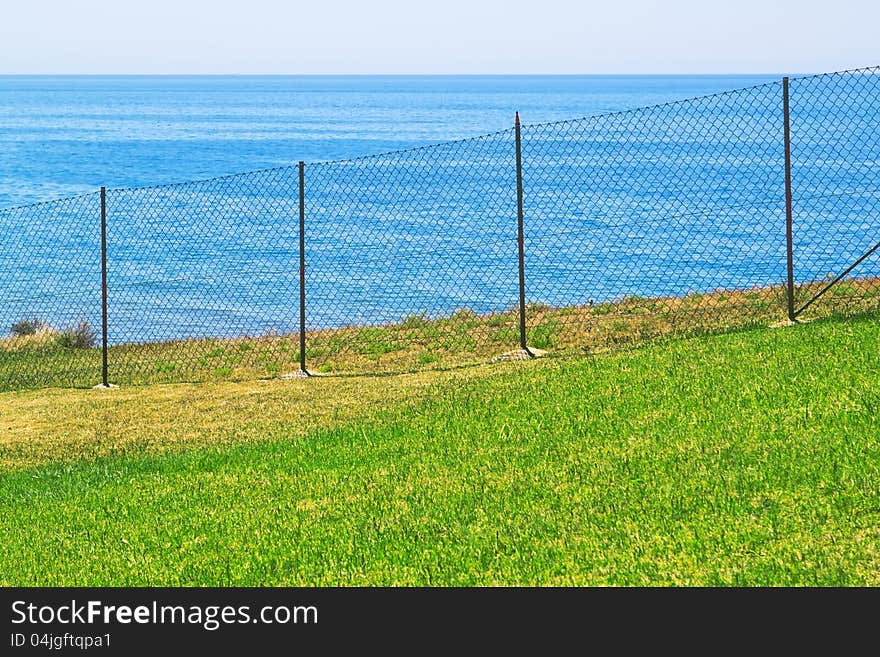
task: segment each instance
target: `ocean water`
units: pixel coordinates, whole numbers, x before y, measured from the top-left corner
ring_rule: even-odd
[[[508,310],[517,300],[514,111],[522,116],[527,298],[557,306],[633,296],[676,295],[781,283],[786,275],[782,87],[776,76],[487,76],[477,77],[0,77],[0,209],[0,237],[0,324],[36,316],[60,327],[82,319],[100,325],[100,184],[107,187],[111,343],[287,332],[298,329],[298,172],[294,163],[305,160],[308,328],[393,322],[412,314],[441,316],[464,307],[483,313]],[[880,238],[880,85],[876,74],[795,79],[792,83],[793,175],[796,217],[796,276],[799,281],[820,280],[845,268]],[[878,259],[871,257],[856,274],[880,274]],[[75,195],[58,203],[38,202]]]
[[[89,192],[103,185],[110,187],[144,186],[206,178],[306,161],[338,160],[494,132],[512,126],[516,110],[526,123],[553,121],[683,99],[769,81],[771,76],[723,76],[300,76],[60,77],[0,76],[0,208]]]

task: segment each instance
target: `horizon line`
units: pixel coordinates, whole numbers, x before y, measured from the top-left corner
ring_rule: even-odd
[[[719,71],[698,73],[678,72],[614,72],[592,73],[555,73],[551,72],[529,73],[495,73],[491,72],[459,73],[450,72],[444,73],[237,73],[163,73],[159,72],[137,73],[93,73],[86,72],[68,73],[18,73],[0,72],[0,77],[550,77],[577,77],[630,76],[634,77],[657,76],[716,76],[720,75],[737,76],[807,75],[815,73],[811,71],[738,72]]]

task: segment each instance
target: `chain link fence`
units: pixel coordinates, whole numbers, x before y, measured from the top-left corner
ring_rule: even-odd
[[[540,354],[587,353],[660,337],[769,325],[798,318],[875,313],[880,309],[880,69],[872,68],[782,81],[676,103],[561,122],[521,126],[481,137],[352,160],[306,164],[175,185],[115,190],[0,211],[0,328],[0,389],[298,376],[304,373],[377,374],[447,367]]]
[[[791,81],[791,146],[794,230],[793,245],[795,314],[803,310],[814,315],[830,308],[849,313],[877,308],[876,294],[880,283],[880,125],[880,68],[803,78]]]
[[[66,199],[0,211],[0,272],[2,279],[0,290],[0,330],[9,332],[0,339],[0,389],[52,386],[87,386],[100,382],[101,354],[96,350],[100,337],[97,333],[101,325],[101,269],[100,194],[93,193]]]

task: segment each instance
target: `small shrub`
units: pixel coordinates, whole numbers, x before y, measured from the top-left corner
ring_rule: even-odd
[[[50,328],[47,323],[42,320],[34,318],[36,319],[26,319],[18,321],[12,325],[10,333],[14,336],[31,336],[41,332],[48,331]]]
[[[426,365],[424,364],[429,364],[438,360],[438,355],[431,353],[424,353],[419,356],[418,360],[419,364]]]
[[[167,373],[172,373],[176,368],[176,364],[167,362],[161,361],[157,363],[156,368],[158,372]]]
[[[219,378],[225,378],[230,376],[233,371],[232,367],[225,366],[221,366],[214,369],[214,375]]]
[[[94,347],[97,342],[97,335],[90,325],[87,321],[80,321],[77,325],[70,327],[59,333],[56,337],[56,342],[60,347],[68,349],[86,349]]]
[[[552,320],[535,326],[530,333],[528,343],[538,349],[549,349],[555,347],[558,342],[558,335],[560,331],[560,323]]]
[[[387,329],[379,327],[367,327],[359,331],[356,337],[356,352],[364,355],[379,356],[403,349],[402,346],[391,341],[391,335]]]
[[[829,290],[833,296],[855,296],[858,292],[854,285],[851,283],[847,283],[841,282],[834,287]]]
[[[477,345],[475,340],[472,336],[465,334],[457,337],[449,347],[461,353],[475,351]]]
[[[457,321],[472,322],[479,318],[476,312],[469,308],[465,307],[461,308],[455,309],[450,316],[450,320]]]
[[[406,317],[403,320],[400,324],[400,328],[411,329],[421,328],[427,324],[428,320],[426,314],[411,314]]]
[[[514,344],[518,342],[519,338],[519,333],[518,329],[511,327],[505,327],[507,328],[496,329],[491,335],[491,339],[495,342],[505,344]]]
[[[442,330],[438,327],[437,323],[427,322],[420,327],[420,332],[423,337],[430,339],[439,337],[443,334]]]
[[[405,349],[400,345],[385,341],[384,341],[366,345],[365,349],[361,350],[361,354],[377,357],[390,353],[391,353]]]

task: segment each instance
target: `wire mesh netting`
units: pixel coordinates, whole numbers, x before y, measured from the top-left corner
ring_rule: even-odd
[[[833,311],[848,314],[876,310],[880,305],[880,153],[880,67],[862,70],[795,79],[791,81],[792,181],[793,192],[795,293],[797,311],[809,304],[811,314]]]
[[[0,339],[0,387],[85,386],[102,381],[102,341],[106,338],[109,379],[116,384],[272,377],[300,372],[302,338],[309,370],[326,373],[384,373],[453,366],[521,356],[520,343],[552,353],[581,353],[659,337],[775,323],[786,319],[790,293],[798,315],[815,316],[877,312],[880,299],[880,78],[878,68],[792,79],[789,85],[794,289],[788,287],[783,81],[655,107],[553,123],[521,126],[522,168],[517,167],[518,130],[360,159],[303,165],[305,185],[300,190],[299,167],[291,166],[192,183],[106,191],[108,332],[102,333],[100,193],[0,211],[0,319],[9,333]],[[521,335],[517,197],[523,195],[525,334]],[[304,214],[304,241],[300,240],[300,211]]]
[[[107,192],[108,225],[108,295],[112,301],[112,323],[108,333],[110,378],[115,381],[200,380],[219,377],[270,377],[298,369],[299,295],[299,185],[297,168],[285,167],[194,183]]]
[[[452,365],[512,349],[517,343],[515,306],[517,302],[516,177],[513,130],[484,137],[350,161],[310,165],[307,169],[307,226],[309,363],[321,372],[396,370],[436,364]]]
[[[536,308],[529,314],[530,344],[547,348],[566,346],[590,349],[639,340],[674,331],[721,329],[756,322],[776,322],[784,316],[785,304],[776,302],[786,271],[781,85],[777,83],[647,109],[524,128],[523,149],[529,159],[526,179],[528,292]]]
[[[101,320],[100,194],[94,193],[62,200],[0,211],[0,268],[3,284],[0,294],[0,321],[8,333],[0,338],[0,388],[35,387],[50,385],[84,386],[99,383],[101,360],[96,348]]]

